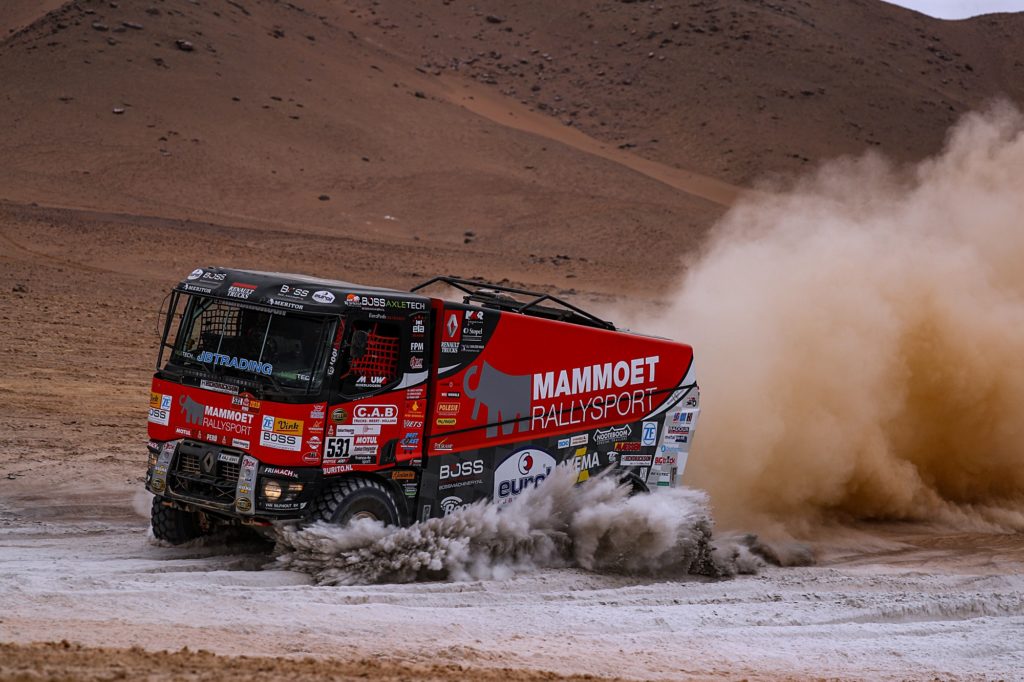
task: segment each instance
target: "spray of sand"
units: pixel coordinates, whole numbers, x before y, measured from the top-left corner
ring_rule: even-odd
[[[793,187],[759,194],[729,211],[691,264],[660,321],[634,324],[645,331],[685,340],[695,346],[704,408],[687,475],[689,483],[710,491],[717,518],[730,524],[781,524],[796,533],[829,518],[934,520],[987,527],[1024,529],[1024,116],[1006,104],[965,118],[951,131],[943,154],[911,168],[897,168],[875,155],[829,163]]]
[[[773,556],[751,536],[714,539],[704,493],[686,489],[675,489],[657,494],[630,496],[628,489],[607,476],[576,486],[577,472],[560,467],[539,487],[525,493],[509,505],[478,504],[405,528],[385,527],[376,521],[358,520],[344,527],[320,523],[304,529],[279,529],[277,567],[309,573],[320,584],[330,585],[427,580],[466,580],[501,579],[542,568],[578,567],[597,572],[673,576],[698,575],[721,577],[754,572]]]

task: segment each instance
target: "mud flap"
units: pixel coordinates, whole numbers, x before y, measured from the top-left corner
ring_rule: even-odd
[[[250,455],[243,455],[236,488],[235,507],[240,514],[253,515],[255,511],[255,496],[258,460]]]
[[[167,477],[173,457],[178,445],[181,441],[170,441],[163,443],[156,463],[153,470],[150,485],[151,489],[154,493],[161,494],[166,490],[167,484]]]
[[[652,466],[647,482],[651,489],[679,486],[687,463],[689,451],[700,410],[699,403],[699,389],[695,384],[666,413]]]

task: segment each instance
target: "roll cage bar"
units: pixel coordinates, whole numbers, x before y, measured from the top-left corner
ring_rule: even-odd
[[[516,313],[614,331],[615,327],[612,323],[552,295],[533,291],[449,276],[437,276],[411,288],[409,292],[416,292],[438,283],[446,284],[466,294],[463,298],[463,304],[477,303],[486,308]],[[511,295],[530,297],[525,301],[516,299]],[[562,307],[541,306],[545,301]]]

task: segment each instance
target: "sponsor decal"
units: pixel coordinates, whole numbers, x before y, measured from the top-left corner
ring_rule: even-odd
[[[658,421],[644,421],[642,424],[642,428],[641,445],[646,446],[651,446],[656,445],[657,441],[658,425]]]
[[[570,437],[570,447],[574,447],[582,445],[586,445],[589,441],[589,434],[580,434]]]
[[[190,273],[187,277],[188,280],[193,281],[203,276],[204,272],[202,269],[197,268]]]
[[[417,318],[413,321],[412,330],[412,334],[417,336],[425,334],[425,326],[424,322],[422,318]]]
[[[674,414],[673,413],[672,422],[689,423],[693,423],[694,412],[679,412]]]
[[[239,423],[245,425],[250,425],[256,416],[248,412],[225,407],[222,408],[209,405],[204,405],[203,415],[211,420],[225,420]],[[220,428],[220,426],[211,425],[205,418],[203,424],[209,428]]]
[[[315,435],[307,439],[307,447],[311,448],[315,450],[319,448],[322,442],[320,437]]]
[[[302,455],[303,462],[308,463],[317,463],[319,460],[319,456],[317,452],[307,452]]]
[[[588,448],[584,447],[578,449],[574,454],[563,462],[563,465],[578,473],[577,482],[581,482],[589,479],[589,470],[600,467],[600,460],[598,452],[588,452]]]
[[[453,402],[439,402],[437,406],[437,413],[447,415],[457,415],[459,412],[461,407],[461,403]]]
[[[234,396],[232,399],[232,404],[239,407],[245,411],[254,410],[258,411],[261,407],[262,402],[258,400],[254,400],[247,396]]]
[[[260,437],[260,444],[265,447],[291,451],[301,451],[304,421],[300,420],[278,418],[268,415],[262,418]]]
[[[148,418],[149,422],[165,426],[169,426],[170,413],[173,397],[170,395],[151,392],[150,403]]]
[[[388,404],[358,404],[353,408],[352,424],[397,424],[398,413],[398,409],[396,405]]]
[[[500,371],[484,360],[478,365],[472,365],[467,369],[461,386],[467,397],[474,401],[471,414],[471,419],[478,419],[481,406],[486,409],[488,425],[485,434],[488,439],[498,435],[500,429],[502,435],[509,435],[516,431],[522,432],[530,430],[530,375],[510,375]]]
[[[451,451],[454,449],[454,445],[446,440],[447,439],[443,439],[435,442],[431,445],[434,451],[439,452]]]
[[[668,426],[667,433],[670,435],[676,435],[689,434],[690,430],[689,426],[678,425],[676,424],[672,424]]]
[[[176,426],[175,431],[176,434],[181,435],[188,437],[192,437],[192,430],[187,428],[177,427]]]
[[[349,293],[345,298],[344,303],[349,306],[360,306],[360,298],[358,295]]]
[[[304,305],[302,304],[277,298],[269,298],[268,303],[275,306],[282,307],[294,310],[304,310]]]
[[[653,459],[653,455],[646,454],[625,452],[619,454],[619,459],[620,465],[624,467],[637,466],[651,466]]]
[[[576,368],[532,374],[532,402],[556,401],[546,405],[531,404],[531,425],[546,429],[576,425],[588,421],[602,421],[616,416],[628,418],[640,411],[648,412],[653,409],[653,387],[660,356],[654,355],[613,362],[599,363]],[[579,398],[600,391],[619,391]]]
[[[618,427],[610,427],[604,430],[600,429],[596,430],[594,437],[595,444],[601,444],[611,442],[627,440],[631,435],[632,431],[630,425],[625,425]]]
[[[180,395],[178,401],[181,415],[185,418],[187,423],[191,425],[202,426],[205,406],[197,401],[186,395]]]
[[[325,442],[325,460],[339,460],[346,461],[352,459],[361,464],[375,464],[378,451],[377,435],[373,434],[368,435],[360,433],[359,427],[338,427],[337,436],[327,438]]]
[[[389,377],[382,375],[362,375],[357,378],[354,386],[363,388],[368,387],[379,387],[386,383]]]
[[[484,464],[482,459],[461,461],[450,464],[443,464],[440,469],[439,476],[441,481],[449,479],[473,476],[479,476],[483,474]]]
[[[330,475],[351,472],[353,469],[353,465],[349,464],[339,464],[337,465],[325,466],[322,470],[324,475]]]
[[[225,462],[231,464],[237,464],[241,461],[241,456],[229,453],[223,453],[223,452],[218,455],[218,461]]]
[[[440,397],[444,399],[459,400],[462,396],[461,392],[457,391],[444,391],[440,393]]]
[[[312,297],[314,301],[324,304],[329,304],[335,302],[335,296],[332,292],[323,290],[319,290],[314,293]]]
[[[524,491],[537,486],[545,480],[551,473],[556,465],[555,460],[547,453],[541,450],[533,448],[528,448],[512,454],[494,471],[494,482],[493,497],[500,505],[509,502]]]
[[[406,389],[406,400],[421,400],[424,396],[424,386],[417,386]]]
[[[410,358],[409,365],[411,370],[418,370],[423,368],[423,359],[420,357],[414,356]]]
[[[403,437],[400,444],[403,449],[410,450],[416,448],[420,442],[420,436],[418,432],[408,432]]]
[[[199,386],[203,389],[227,394],[236,395],[239,393],[239,387],[235,385],[227,383],[205,380],[207,379],[202,379]]]
[[[444,321],[442,333],[441,348],[441,353],[457,353],[459,349],[459,343],[461,338],[462,324],[462,316],[461,311],[449,311],[446,316]]]
[[[435,420],[436,425],[441,426],[453,426],[457,424],[457,419],[449,417],[439,418]]]
[[[309,295],[309,289],[297,287],[285,284],[280,287],[279,295],[303,299]]]
[[[239,449],[248,450],[250,447],[250,440],[244,439],[232,438],[231,442],[231,446]]]
[[[249,372],[268,376],[273,373],[273,367],[272,363],[259,362],[259,361],[216,353],[209,351],[204,351],[197,356],[198,361],[205,364],[209,363],[215,366],[222,366]]]
[[[455,496],[448,496],[440,501],[440,506],[446,516],[458,510],[468,507],[461,497]]]
[[[203,282],[197,283],[185,283],[181,285],[181,289],[185,291],[198,293],[209,294],[215,286],[213,283]]]
[[[409,419],[403,419],[403,428],[410,429],[423,429],[423,420]]]
[[[274,475],[294,478],[298,478],[297,474],[294,470],[285,468],[275,467],[267,467],[262,471],[266,475]]]
[[[465,313],[466,320],[471,321],[482,322],[484,318],[484,312],[481,310],[470,310]]]
[[[301,437],[293,435],[277,433],[272,431],[260,431],[260,444],[265,447],[276,449],[292,451],[297,451],[301,450]]]
[[[238,298],[244,300],[248,300],[257,287],[251,284],[245,283],[233,282],[230,286],[227,292],[228,297]]]
[[[600,363],[571,369],[534,374],[533,391],[533,401],[590,393],[602,390],[654,383],[657,365],[660,360],[660,356],[655,355],[624,361]]]
[[[636,441],[628,441],[626,442],[615,442],[614,447],[615,450],[624,451],[639,451],[642,446],[640,442]]]
[[[267,414],[262,420],[262,430],[289,435],[302,435],[304,428],[304,421],[300,420],[281,418],[276,418]],[[251,418],[253,415],[246,415]]]
[[[416,472],[411,470],[397,470],[392,472],[391,476],[392,480],[414,480],[416,477]]]
[[[310,420],[320,420],[325,419],[326,403],[321,403],[312,406],[309,416]]]
[[[339,407],[331,411],[331,421],[337,424],[344,423],[348,420],[348,412],[343,408]]]
[[[424,353],[424,343],[420,341],[414,341],[410,343],[410,349],[409,347],[410,352],[415,353]]]
[[[426,309],[426,304],[420,301],[400,300],[388,299],[384,302],[386,308],[402,310],[416,310],[418,311]]]
[[[562,438],[557,441],[557,449],[565,449],[570,447],[570,438]]]

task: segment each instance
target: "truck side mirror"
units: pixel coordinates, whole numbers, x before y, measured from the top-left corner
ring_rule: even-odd
[[[351,359],[360,359],[366,352],[368,341],[368,333],[364,330],[357,330],[353,332],[351,344],[350,355]]]

